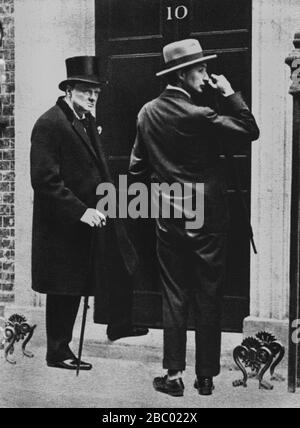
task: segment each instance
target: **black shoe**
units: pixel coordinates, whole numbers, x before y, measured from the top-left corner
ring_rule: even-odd
[[[112,329],[107,332],[108,340],[113,341],[126,337],[131,337],[147,335],[149,331],[149,329],[148,328],[134,327],[124,327],[126,328],[122,328]]]
[[[57,362],[47,361],[47,365],[48,367],[64,369],[69,370],[75,370],[77,369],[78,359],[70,360],[71,359],[60,362]],[[79,369],[80,367],[80,371],[85,370],[87,371],[92,369],[92,365],[83,361],[81,361],[80,364]]]
[[[202,395],[207,396],[212,395],[213,391],[215,388],[213,382],[213,378],[209,377],[205,378],[206,377],[199,377],[199,378],[195,380],[194,387],[194,388],[198,390],[199,394]]]
[[[153,384],[154,388],[156,391],[171,395],[176,397],[183,396],[184,390],[184,385],[182,379],[180,378],[173,380],[168,380],[168,376],[167,375],[163,377],[158,377],[154,378]]]

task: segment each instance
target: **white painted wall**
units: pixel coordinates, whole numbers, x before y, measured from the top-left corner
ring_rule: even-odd
[[[300,30],[300,9],[299,0],[253,0],[253,68],[252,72],[253,84],[253,111],[260,125],[261,135],[260,142],[253,142],[252,171],[252,221],[258,249],[258,256],[253,255],[251,262],[251,316],[255,318],[283,320],[288,317],[289,297],[289,258],[291,163],[292,135],[292,98],[288,93],[290,85],[290,69],[285,63],[285,58],[293,48],[292,42],[295,32]]]
[[[29,167],[30,137],[33,124],[41,114],[55,104],[57,98],[61,93],[58,89],[58,83],[66,77],[65,58],[78,55],[95,55],[95,23],[94,0],[15,0],[16,54],[16,147],[15,151],[16,163],[16,275],[15,292],[17,305],[41,304],[41,296],[37,296],[31,292],[31,233],[32,211],[32,193],[30,184]]]

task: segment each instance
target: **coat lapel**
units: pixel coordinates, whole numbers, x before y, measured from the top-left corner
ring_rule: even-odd
[[[90,139],[87,134],[84,128],[80,122],[75,116],[73,111],[72,111],[68,105],[64,100],[64,97],[59,97],[57,101],[57,104],[66,116],[70,123],[71,123],[73,128],[76,133],[84,143],[86,147],[92,156],[94,157],[98,164],[99,164],[99,159]]]
[[[72,124],[73,127],[75,131],[78,135],[83,141],[93,156],[98,160],[98,158],[94,148],[91,141],[86,132],[83,126],[78,119],[74,117]]]
[[[90,119],[90,126],[92,137],[95,143],[95,149],[97,152],[97,158],[105,177],[105,180],[109,182],[113,182],[108,164],[108,162],[102,142],[95,123],[95,120],[92,116]]]
[[[132,242],[128,235],[126,228],[122,219],[117,217],[114,221],[114,225],[116,234],[121,251],[121,254],[125,265],[128,272],[132,275],[136,272],[139,262],[139,258]],[[92,137],[96,143],[95,146],[99,156],[99,161],[101,165],[103,176],[105,181],[110,183],[114,183],[110,170],[104,148],[95,123],[95,119],[91,118],[91,129]],[[119,212],[118,201],[117,203],[117,212]]]

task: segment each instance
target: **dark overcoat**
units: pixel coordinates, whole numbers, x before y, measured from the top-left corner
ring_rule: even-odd
[[[93,146],[83,126],[63,99],[60,97],[56,105],[40,117],[33,128],[31,152],[31,180],[34,191],[32,257],[32,286],[35,291],[48,294],[79,295],[93,295],[95,286],[100,284],[94,284],[91,275],[91,252],[97,248],[95,269],[102,270],[102,256],[104,249],[102,245],[102,239],[103,229],[93,229],[80,221],[87,208],[96,208],[97,201],[96,194],[96,188],[103,178],[102,166],[97,151],[97,147]],[[102,278],[100,273],[96,278]]]
[[[163,289],[163,312],[164,326],[170,327],[185,326],[186,291],[194,287],[194,318],[196,322],[196,329],[200,330],[200,325],[205,325],[205,334],[211,339],[203,345],[212,351],[213,359],[218,359],[219,351],[221,298],[225,269],[227,232],[229,228],[229,210],[224,169],[220,162],[221,140],[228,146],[238,143],[247,144],[259,137],[259,130],[253,116],[239,93],[224,99],[223,114],[219,114],[210,107],[196,105],[188,94],[176,89],[167,88],[159,97],[145,105],[139,113],[137,124],[137,137],[131,154],[130,171],[135,181],[150,181],[160,183],[204,183],[204,224],[197,229],[188,229],[185,220],[161,218],[157,219],[157,252],[160,269],[161,282]],[[185,205],[178,195],[176,201],[177,208]],[[174,340],[168,335],[166,350],[171,347],[167,344]]]
[[[145,105],[139,113],[137,125],[137,136],[131,157],[130,168],[131,175],[138,181],[149,178],[156,183],[204,183],[204,224],[200,232],[214,233],[227,232],[229,224],[229,213],[227,199],[227,190],[224,174],[220,164],[220,141],[225,140],[227,145],[236,140],[247,143],[258,138],[259,130],[253,116],[238,92],[224,99],[226,115],[218,115],[211,107],[197,106],[188,95],[181,91],[170,88],[165,90],[158,98]],[[163,221],[164,226],[171,231],[181,232],[178,228],[174,228],[172,222]]]

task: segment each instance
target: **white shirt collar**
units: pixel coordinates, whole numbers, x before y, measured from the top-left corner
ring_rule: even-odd
[[[169,90],[168,89],[180,91],[181,92],[188,96],[190,99],[191,97],[191,95],[186,91],[182,88],[168,84],[167,88],[165,89]]]
[[[79,116],[75,110],[72,104],[67,98],[66,96],[64,99],[64,100],[68,105],[74,113],[75,117],[79,120],[85,119],[85,115],[84,113],[82,117],[79,117]]]

